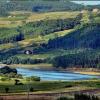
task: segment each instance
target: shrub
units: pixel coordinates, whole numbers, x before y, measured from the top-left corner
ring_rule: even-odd
[[[1,77],[1,81],[9,81],[11,79],[7,77],[3,77],[2,79]]]
[[[40,81],[40,77],[32,76],[30,78],[31,81]]]
[[[26,81],[40,81],[40,77],[34,76],[30,76],[32,77],[26,77]]]
[[[9,88],[7,86],[5,89],[6,94],[7,93],[9,92]]]
[[[75,94],[75,100],[100,100],[99,98],[93,95],[94,96],[92,96],[85,94]]]
[[[34,90],[32,86],[30,89],[30,92],[33,92]]]
[[[17,80],[16,78],[15,83],[15,85],[18,85],[20,81],[21,80]]]
[[[65,97],[61,97],[56,100],[72,100],[72,99]]]

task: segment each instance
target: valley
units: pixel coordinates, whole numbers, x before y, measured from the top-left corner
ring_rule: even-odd
[[[24,0],[20,1],[14,0],[8,0],[0,1],[0,100],[12,100],[14,98],[17,100],[29,100],[79,100],[84,97],[89,98],[83,100],[99,100],[100,94],[100,5],[89,5],[85,6],[84,4],[78,4],[71,1],[63,0],[28,0],[24,1]],[[15,98],[18,94],[19,98]],[[81,97],[78,99],[77,96]]]

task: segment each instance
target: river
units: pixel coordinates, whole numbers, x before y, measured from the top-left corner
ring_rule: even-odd
[[[18,74],[22,74],[22,75],[27,77],[30,76],[37,76],[41,78],[41,80],[47,81],[45,80],[50,81],[57,81],[61,80],[65,81],[76,80],[83,80],[88,79],[95,78],[98,76],[86,75],[75,73],[69,72],[55,71],[49,71],[37,70],[27,69],[21,68],[17,68]]]

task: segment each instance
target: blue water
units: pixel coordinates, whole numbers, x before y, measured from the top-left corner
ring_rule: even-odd
[[[48,71],[34,70],[30,69],[32,70],[29,69],[17,68],[18,73],[23,75],[24,76],[28,76],[26,77],[31,76],[37,76],[41,78],[41,80],[46,80],[50,81],[54,80],[52,81],[56,80],[54,81],[65,80],[67,81],[72,80],[83,80],[87,79],[96,78],[96,76],[86,75],[79,74],[75,73],[68,72],[54,71]]]

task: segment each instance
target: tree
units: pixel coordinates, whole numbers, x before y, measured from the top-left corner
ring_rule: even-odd
[[[99,98],[93,95],[91,96],[92,95],[82,94],[75,94],[75,100],[100,100]]]
[[[66,97],[65,97],[61,97],[56,100],[74,100]]]
[[[5,89],[6,94],[7,93],[9,92],[9,88],[7,86]]]
[[[30,92],[33,92],[34,90],[32,86],[30,89]]]
[[[20,81],[16,79],[15,81],[15,85],[18,85]]]

